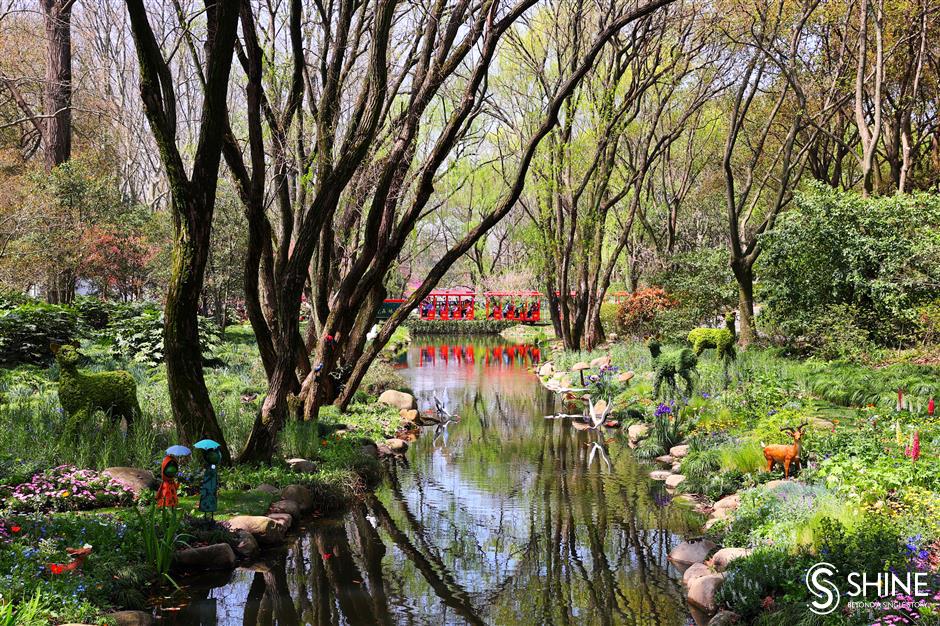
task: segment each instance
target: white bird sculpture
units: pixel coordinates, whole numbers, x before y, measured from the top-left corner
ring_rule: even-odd
[[[370,330],[367,334],[366,339],[371,342],[375,340],[379,334],[380,328],[379,324],[375,324]]]
[[[593,401],[589,398],[589,416],[592,423],[592,429],[598,429],[602,424],[606,422],[611,412],[611,403],[607,401],[603,411],[599,412],[596,411]]]

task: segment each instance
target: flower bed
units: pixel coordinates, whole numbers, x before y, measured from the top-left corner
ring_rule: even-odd
[[[15,486],[9,496],[9,503],[14,509],[22,511],[64,511],[89,509],[113,506],[130,502],[132,498],[131,492],[105,475],[92,470],[84,470],[68,465],[59,466],[36,474],[27,482]]]

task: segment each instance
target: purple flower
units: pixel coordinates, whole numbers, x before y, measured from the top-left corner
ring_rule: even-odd
[[[654,413],[655,417],[659,418],[672,413],[672,407],[664,403],[660,403],[656,409]]]

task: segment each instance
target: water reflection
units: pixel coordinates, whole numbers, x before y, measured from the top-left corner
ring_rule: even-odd
[[[618,434],[573,429],[567,420],[546,420],[541,416],[555,412],[555,400],[523,366],[538,362],[532,351],[513,348],[512,367],[504,365],[505,344],[476,342],[454,351],[448,341],[447,360],[441,360],[440,341],[412,347],[404,374],[410,380],[422,409],[433,406],[433,395],[445,392],[460,421],[414,442],[406,464],[392,465],[385,485],[342,518],[312,525],[292,544],[251,569],[239,569],[226,579],[204,584],[182,611],[163,619],[168,623],[253,625],[266,624],[686,624],[687,618],[676,573],[665,557],[691,522],[687,510],[671,505],[659,482],[652,485]],[[499,358],[486,363],[497,347]]]

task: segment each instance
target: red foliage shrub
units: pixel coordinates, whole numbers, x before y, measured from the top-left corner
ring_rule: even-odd
[[[659,314],[676,306],[678,303],[662,289],[657,287],[651,287],[633,292],[619,304],[617,315],[619,332],[637,337],[644,337],[649,335]]]

